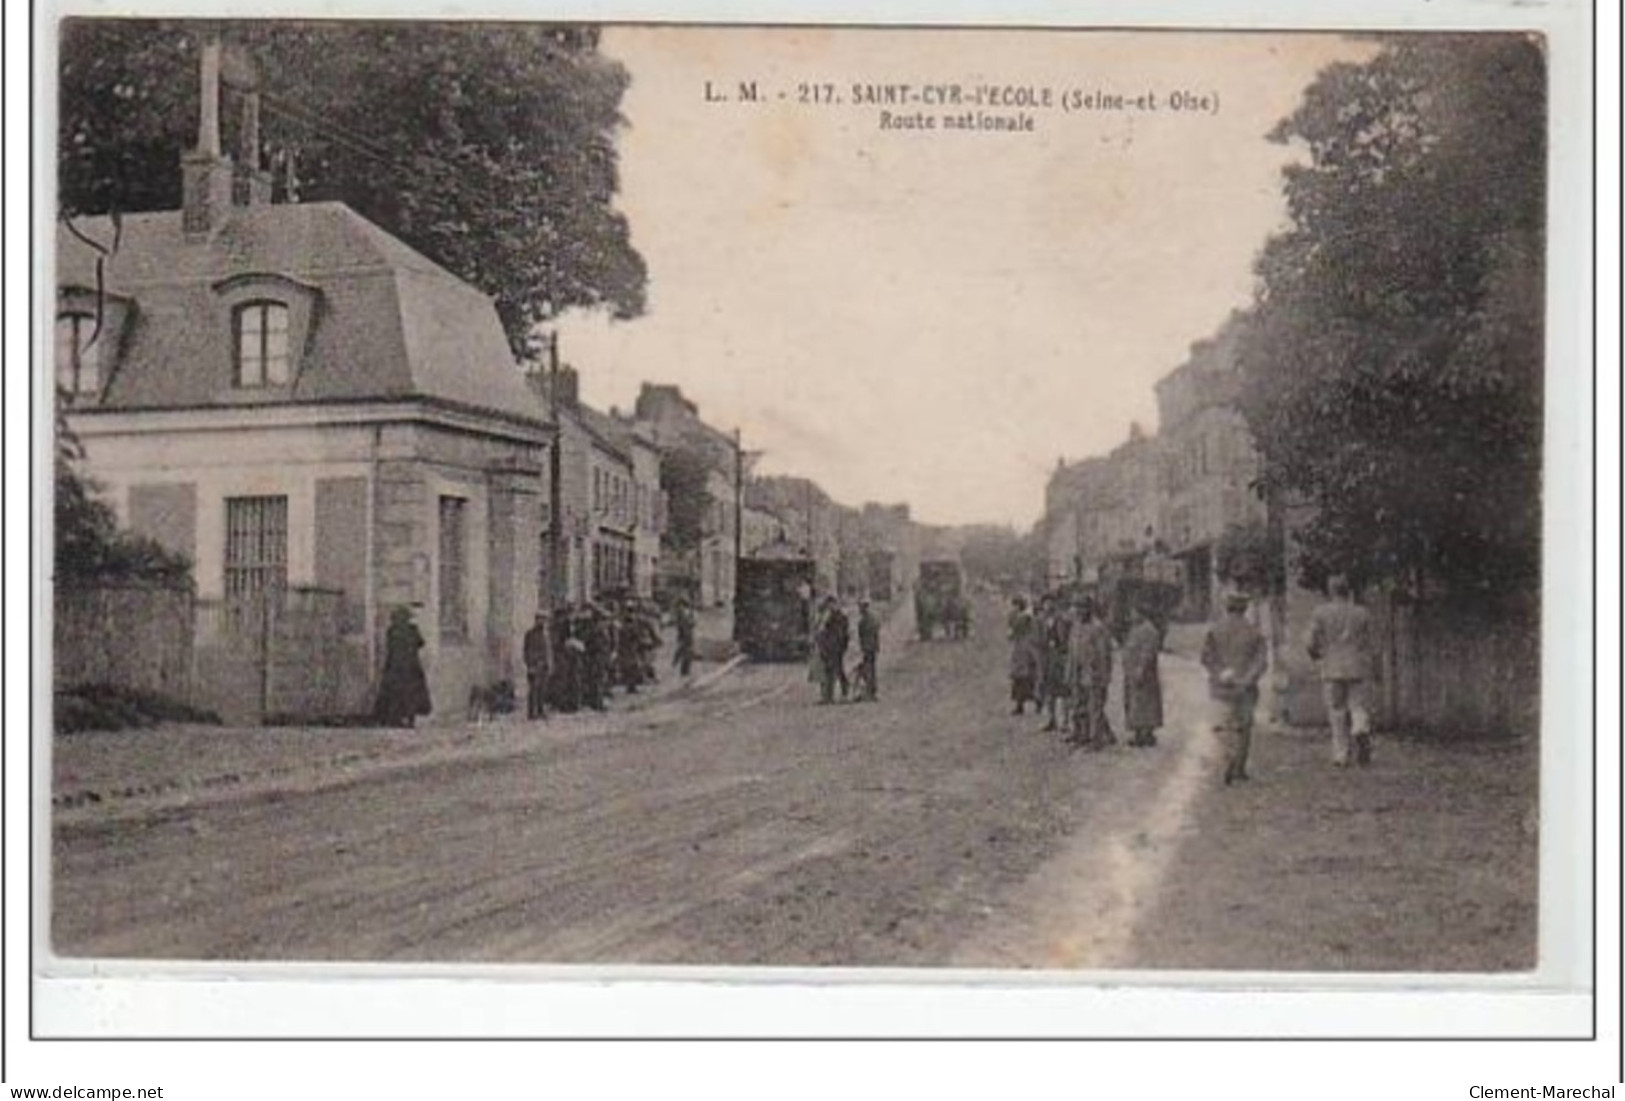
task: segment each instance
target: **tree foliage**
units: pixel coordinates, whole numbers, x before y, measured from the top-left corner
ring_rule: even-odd
[[[1030,535],[1024,535],[1010,527],[991,525],[976,525],[964,530],[960,559],[966,573],[970,577],[992,583],[1020,587],[1026,586],[1043,573],[1040,567],[1041,552],[1037,539]]]
[[[59,143],[60,205],[63,215],[167,209],[180,206],[179,154],[196,143],[199,45],[219,32],[235,57],[251,59],[262,96],[262,142],[282,199],[341,200],[492,297],[516,355],[532,357],[532,329],[568,308],[603,308],[622,319],[643,311],[646,271],[617,209],[619,104],[630,80],[623,66],[600,54],[596,27],[527,24],[69,19],[63,22]],[[221,119],[228,130],[237,126],[230,88]]]
[[[1263,521],[1255,521],[1244,524],[1229,524],[1216,541],[1214,547],[1214,569],[1219,578],[1247,592],[1261,594],[1275,591],[1282,572],[1282,549]]]
[[[661,487],[668,500],[667,523],[664,541],[672,551],[689,552],[698,548],[708,533],[707,520],[717,502],[709,487],[710,474],[714,467],[713,456],[703,447],[690,442],[681,442],[662,451]]]
[[[68,405],[59,394],[54,477],[54,571],[56,583],[137,582],[170,585],[190,584],[191,565],[185,558],[168,551],[154,541],[119,529],[112,509],[94,496],[94,487],[77,468],[83,453],[77,440],[59,412]]]
[[[1545,60],[1537,41],[1514,35],[1429,36],[1386,44],[1370,62],[1332,66],[1311,86],[1301,107],[1272,133],[1272,139],[1302,146],[1308,157],[1285,176],[1291,226],[1268,243],[1257,262],[1258,295],[1237,353],[1245,381],[1239,402],[1264,453],[1267,487],[1313,504],[1315,517],[1299,535],[1306,573],[1347,572],[1366,579],[1434,579],[1456,593],[1480,593],[1532,583],[1538,573],[1542,387],[1545,179]]]

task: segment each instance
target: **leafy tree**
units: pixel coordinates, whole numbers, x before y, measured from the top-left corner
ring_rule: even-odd
[[[1300,534],[1306,575],[1346,572],[1365,579],[1434,580],[1457,594],[1481,594],[1529,584],[1538,576],[1545,178],[1545,60],[1538,41],[1515,35],[1429,36],[1391,41],[1369,63],[1330,66],[1311,87],[1301,107],[1272,133],[1273,140],[1302,144],[1308,160],[1286,172],[1290,227],[1267,244],[1257,263],[1258,295],[1237,351],[1245,382],[1239,401],[1264,454],[1266,490],[1314,504],[1315,518]]]
[[[219,33],[228,46],[223,127],[237,126],[232,97],[256,80],[263,101],[262,138],[282,198],[342,200],[493,298],[516,356],[534,357],[533,328],[569,308],[604,308],[620,319],[642,313],[647,272],[616,209],[618,108],[630,78],[623,67],[599,53],[597,27],[527,24],[69,19],[62,23],[59,144],[60,206],[63,215],[178,208],[180,201],[179,156],[196,141],[198,52],[207,35]]]
[[[662,455],[661,470],[661,487],[668,499],[667,527],[664,538],[665,545],[675,552],[692,552],[700,546],[707,532],[707,519],[716,501],[708,486],[710,473],[713,467],[712,458],[704,448],[682,443],[666,448]]]
[[[95,486],[78,471],[77,464],[83,458],[81,446],[60,413],[68,404],[59,394],[54,477],[54,573],[57,584],[108,581],[138,581],[174,585],[189,584],[191,564],[183,557],[168,551],[154,541],[119,529],[112,509],[94,497]]]

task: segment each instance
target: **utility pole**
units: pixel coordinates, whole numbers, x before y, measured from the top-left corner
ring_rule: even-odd
[[[734,434],[735,466],[735,499],[734,552],[737,580],[737,563],[743,556],[744,466],[741,430],[736,427]]]
[[[551,609],[556,613],[564,604],[566,595],[563,547],[562,469],[561,453],[563,437],[558,398],[559,372],[558,334],[554,330],[547,338],[549,412],[554,426],[553,446],[550,451],[549,476],[549,553],[550,599]]]

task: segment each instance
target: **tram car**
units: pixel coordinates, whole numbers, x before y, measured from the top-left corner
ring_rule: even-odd
[[[970,619],[968,599],[965,592],[963,574],[959,561],[947,559],[921,561],[915,591],[915,612],[918,637],[927,642],[939,628],[947,638],[963,639],[969,636]]]
[[[772,545],[738,561],[736,581],[735,640],[744,654],[757,662],[803,661],[810,655],[811,613],[816,571],[814,559],[796,551]]]

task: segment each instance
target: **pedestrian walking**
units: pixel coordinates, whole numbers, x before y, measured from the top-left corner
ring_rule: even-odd
[[[1371,761],[1371,736],[1366,684],[1375,671],[1373,628],[1369,611],[1355,602],[1348,579],[1334,576],[1329,585],[1330,600],[1314,608],[1307,650],[1311,659],[1317,663],[1331,731],[1333,766],[1345,767],[1349,764],[1351,735],[1356,763],[1364,767]]]
[[[1040,670],[1039,635],[1037,622],[1027,607],[1026,599],[1019,595],[1013,598],[1011,610],[1007,618],[1007,637],[1011,647],[1009,673],[1013,706],[1012,715],[1022,715],[1028,702],[1033,702],[1037,711],[1036,693],[1038,677]]]
[[[381,723],[402,728],[412,728],[417,716],[429,714],[433,708],[423,666],[419,654],[425,643],[422,635],[413,621],[411,611],[404,607],[397,607],[392,611],[385,637],[385,655],[374,712]]]
[[[1106,704],[1111,678],[1113,659],[1113,647],[1109,629],[1097,616],[1093,599],[1082,595],[1076,604],[1076,617],[1071,626],[1068,651],[1068,676],[1071,710],[1069,744],[1089,750],[1099,750],[1117,742],[1106,717]]]
[[[1218,706],[1219,714],[1216,725],[1229,739],[1229,752],[1224,778],[1225,785],[1248,779],[1247,767],[1258,694],[1258,683],[1267,668],[1267,650],[1263,635],[1246,617],[1249,601],[1244,593],[1231,593],[1225,599],[1226,614],[1210,628],[1204,640],[1201,661],[1208,674],[1210,695]]]
[[[1125,723],[1131,734],[1128,745],[1139,747],[1156,746],[1156,730],[1163,724],[1163,704],[1159,665],[1162,637],[1159,629],[1144,606],[1136,604],[1131,609],[1131,626],[1122,648]]]
[[[858,674],[859,699],[874,702],[878,697],[877,664],[880,645],[880,624],[867,599],[860,599],[857,629],[860,654]]]
[[[676,602],[673,618],[676,640],[673,664],[681,677],[687,680],[691,675],[694,656],[695,634],[695,618],[686,598],[680,596]]]
[[[551,634],[548,613],[538,609],[533,624],[523,636],[522,654],[527,676],[527,719],[546,719],[546,701],[550,686],[554,646]]]
[[[850,685],[844,667],[845,654],[850,642],[850,623],[832,594],[825,599],[825,611],[817,638],[817,649],[821,666],[820,703],[833,703],[837,684],[843,701],[850,695]]]
[[[1039,685],[1040,707],[1048,715],[1043,731],[1050,732],[1057,730],[1058,714],[1070,714],[1062,710],[1063,702],[1070,698],[1070,689],[1067,682],[1068,650],[1071,620],[1062,598],[1047,596],[1041,601],[1041,613],[1038,617],[1041,635],[1041,667]]]

